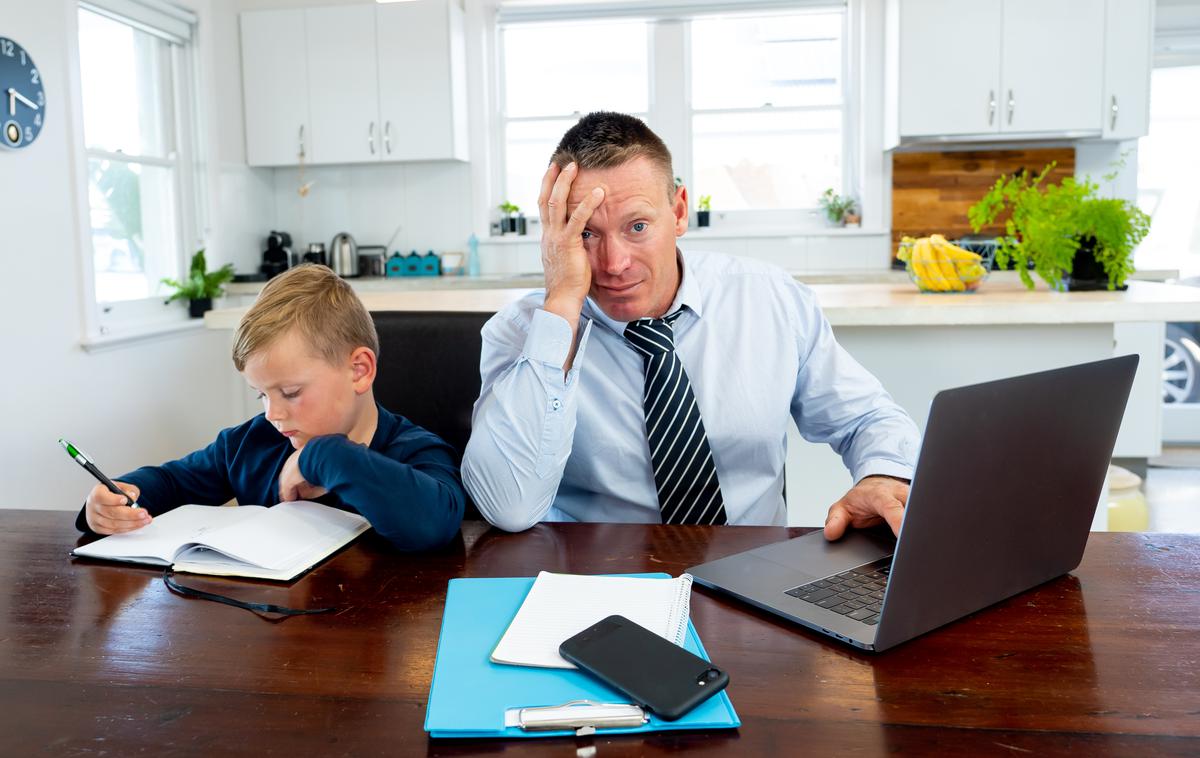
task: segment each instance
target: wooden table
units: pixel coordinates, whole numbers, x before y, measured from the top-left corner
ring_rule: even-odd
[[[662,571],[675,574],[694,564],[803,532],[769,527],[674,527],[627,525],[543,525],[514,536],[468,522],[459,541],[438,554],[395,555],[372,533],[290,586],[184,577],[193,586],[294,606],[338,605],[340,613],[271,622],[240,609],[172,596],[155,570],[71,560],[73,514],[0,510],[0,751],[5,755],[447,755],[517,752],[568,756],[587,740],[431,741],[422,729],[447,580],[459,576],[533,576],[539,569],[584,573]],[[743,721],[740,730],[591,738],[599,756],[649,755],[684,750],[710,755],[957,755],[1194,756],[1200,753],[1200,536],[1095,533],[1077,572],[878,656],[858,652],[701,589],[693,593],[692,618],[711,656],[731,673],[730,696]]]

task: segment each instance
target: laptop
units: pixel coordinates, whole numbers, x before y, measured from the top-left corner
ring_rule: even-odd
[[[880,652],[1073,570],[1079,565],[1102,489],[1138,362],[1137,354],[941,391],[933,399],[898,540],[887,529],[851,530],[840,540],[829,544],[819,531],[688,568],[698,584],[720,591],[859,648]]]

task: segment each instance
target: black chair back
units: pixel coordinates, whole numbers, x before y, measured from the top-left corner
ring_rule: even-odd
[[[481,348],[481,329],[492,314],[471,312],[378,311],[372,313],[379,336],[378,376],[374,389],[376,399],[387,409],[438,435],[453,447],[461,458],[470,435],[472,409],[481,388],[479,368]]]
[[[374,385],[375,397],[385,408],[438,435],[455,449],[459,463],[470,436],[472,410],[481,388],[479,366],[482,344],[480,331],[492,313],[411,311],[372,311],[379,337],[378,376]],[[483,520],[468,494],[464,519]]]

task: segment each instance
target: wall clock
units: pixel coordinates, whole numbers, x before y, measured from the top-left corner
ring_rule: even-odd
[[[44,124],[46,101],[41,75],[27,51],[11,39],[0,37],[0,147],[15,149],[24,148],[36,140]]]

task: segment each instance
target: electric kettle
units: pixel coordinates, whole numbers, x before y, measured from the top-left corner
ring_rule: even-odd
[[[357,277],[359,272],[358,247],[353,237],[348,232],[342,232],[335,235],[331,243],[329,256],[330,266],[337,275],[344,277]]]

